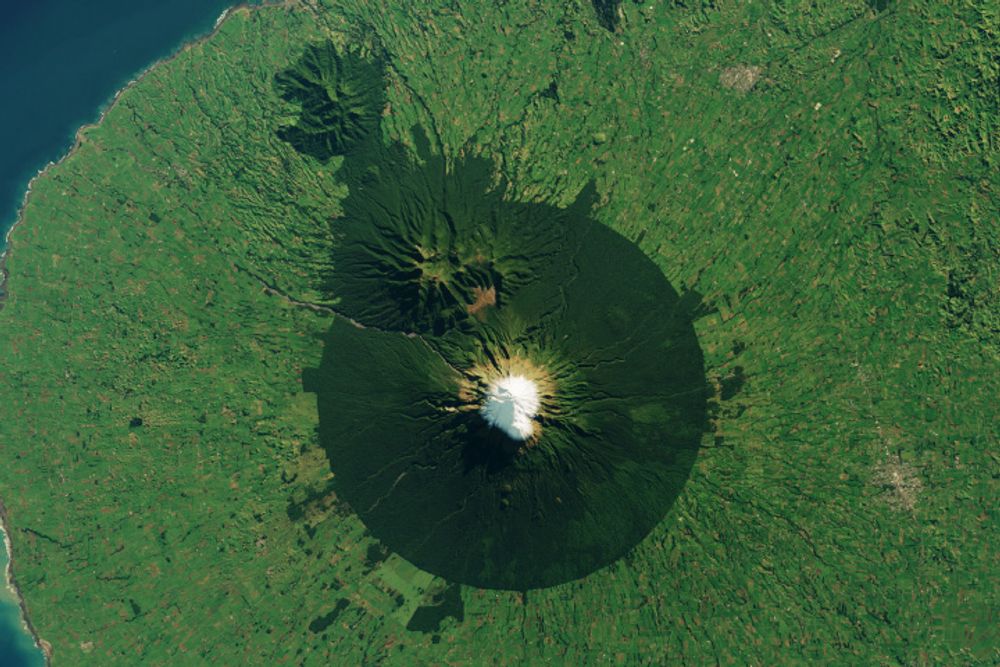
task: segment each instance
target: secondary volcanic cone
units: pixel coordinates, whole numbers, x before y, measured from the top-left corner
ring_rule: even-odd
[[[525,590],[577,579],[623,556],[662,519],[685,483],[706,425],[707,382],[691,316],[660,270],[635,245],[589,216],[595,193],[590,186],[568,207],[511,201],[490,160],[468,155],[451,162],[432,152],[423,131],[414,130],[415,153],[399,144],[386,147],[376,131],[351,149],[339,171],[351,191],[332,227],[337,243],[325,287],[343,315],[330,328],[321,365],[305,374],[305,388],[317,394],[320,439],[329,459],[338,496],[348,502],[380,541],[419,567],[450,580],[482,587]]]
[[[379,125],[378,115],[384,100],[383,75],[381,63],[377,61],[368,61],[353,53],[340,54],[330,42],[309,46],[295,65],[275,76],[275,85],[280,95],[288,101],[302,105],[298,123],[281,128],[279,136],[293,145],[299,151],[324,161],[335,155],[347,153],[366,139]]]
[[[334,473],[336,489],[384,544],[424,569],[451,580],[483,587],[525,590],[576,579],[623,556],[663,517],[685,482],[705,428],[707,391],[702,356],[687,310],[658,268],[633,244],[588,216],[589,194],[567,208],[507,201],[492,188],[488,161],[469,157],[446,169],[442,158],[423,153],[420,164],[396,149],[374,168],[364,168],[365,182],[352,190],[333,229],[341,237],[328,286],[342,311],[366,329],[340,318],[330,330],[321,366],[306,375],[306,387],[317,394],[321,439]],[[488,307],[469,311],[487,288],[497,296]]]

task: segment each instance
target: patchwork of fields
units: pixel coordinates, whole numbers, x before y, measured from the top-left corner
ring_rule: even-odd
[[[74,153],[37,180],[11,241],[0,344],[0,484],[20,585],[33,622],[58,664],[621,664],[708,663],[991,664],[998,659],[997,523],[1000,419],[1000,253],[997,89],[1000,15],[988,2],[582,2],[416,3],[304,0],[232,12],[213,35],[154,68],[120,97],[99,125],[82,130]],[[664,518],[624,557],[578,580],[523,592],[477,588],[422,571],[380,542],[337,491],[336,464],[321,445],[316,395],[303,388],[303,370],[320,367],[342,299],[328,289],[350,188],[337,151],[301,150],[303,104],[280,79],[312,45],[330,44],[386,63],[380,140],[418,152],[413,127],[425,128],[431,154],[452,166],[474,155],[492,163],[509,201],[566,208],[594,183],[593,218],[632,241],[662,272],[692,316],[709,388],[709,424],[687,481]]]

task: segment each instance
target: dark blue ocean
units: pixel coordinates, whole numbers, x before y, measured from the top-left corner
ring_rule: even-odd
[[[13,593],[0,580],[0,641],[0,667],[42,667],[44,663],[44,658],[23,626],[20,609]],[[8,560],[4,543],[0,540],[0,578],[6,570]]]
[[[0,240],[14,221],[29,180],[48,162],[60,159],[70,147],[77,127],[94,121],[116,92],[153,62],[172,53],[186,41],[210,31],[219,15],[236,0],[0,0],[0,89],[5,94],[0,109]]]
[[[14,221],[30,179],[50,161],[59,160],[71,146],[77,127],[95,121],[117,91],[152,63],[172,53],[185,42],[210,31],[218,17],[234,0],[0,0],[0,90],[5,93],[0,109],[0,248],[6,231]],[[41,655],[22,630],[19,611],[11,596],[0,593],[0,667],[34,667],[44,664]],[[0,552],[0,567],[6,562],[6,554]]]

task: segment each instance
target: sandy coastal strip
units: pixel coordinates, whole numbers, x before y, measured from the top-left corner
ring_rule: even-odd
[[[6,507],[0,501],[0,530],[8,557],[8,561],[5,570],[5,585],[19,605],[22,628],[32,639],[35,645],[42,653],[47,664],[51,663],[52,646],[39,636],[31,621],[23,598],[17,585],[14,573],[14,556],[8,529],[8,520]]]

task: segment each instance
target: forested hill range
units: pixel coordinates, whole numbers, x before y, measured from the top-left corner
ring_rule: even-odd
[[[148,72],[122,95],[68,157],[36,180],[11,239],[0,367],[0,483],[20,586],[33,626],[52,647],[52,664],[605,664],[713,663],[990,664],[997,662],[997,397],[1000,393],[997,108],[999,14],[986,1],[538,3],[366,2],[287,2],[231,12],[212,35]],[[625,554],[580,578],[545,586],[483,588],[420,568],[375,534],[346,496],[321,435],[320,399],[302,383],[323,361],[338,326],[377,336],[377,326],[343,318],[335,280],[352,189],[352,138],[368,134],[418,165],[443,164],[446,175],[471,162],[485,162],[504,201],[570,211],[583,194],[588,216],[633,243],[669,282],[703,356],[705,423],[689,473],[663,517]],[[295,68],[324,52],[315,69],[353,58],[384,68],[356,97],[329,88],[331,99],[358,99],[357,124],[338,125],[294,89],[297,71],[308,91],[332,81]],[[373,99],[382,106],[375,120],[363,111]]]

